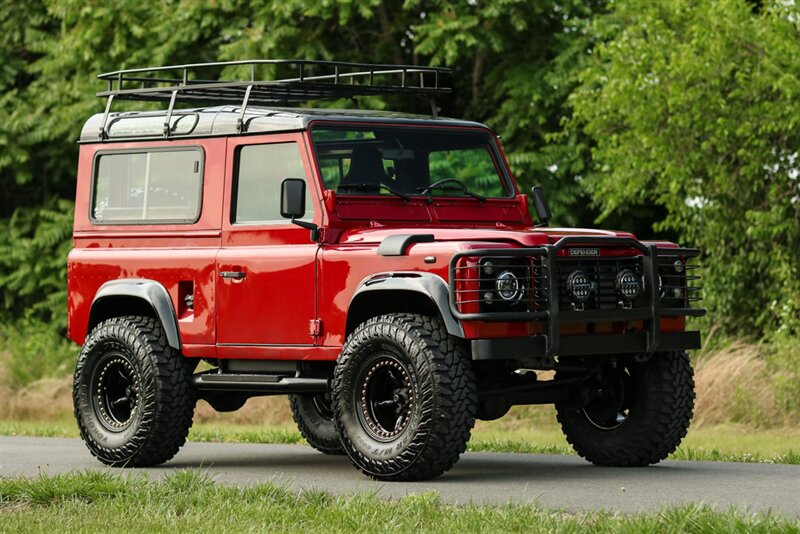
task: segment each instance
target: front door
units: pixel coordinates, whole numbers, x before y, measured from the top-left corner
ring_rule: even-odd
[[[217,257],[217,341],[220,355],[226,354],[222,347],[233,349],[239,346],[246,357],[247,347],[260,346],[312,345],[316,339],[310,334],[309,323],[316,319],[316,256],[319,246],[310,240],[309,231],[291,223],[280,215],[281,182],[287,178],[304,178],[307,183],[308,199],[314,196],[309,162],[302,136],[298,133],[276,136],[233,138],[228,145],[229,176],[226,182],[226,214],[223,221],[222,245]],[[314,203],[308,200],[305,220],[314,220]],[[228,350],[228,356],[236,356],[237,352]]]

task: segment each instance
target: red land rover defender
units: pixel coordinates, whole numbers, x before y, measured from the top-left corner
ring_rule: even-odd
[[[685,317],[702,315],[692,260],[699,252],[664,242],[642,242],[623,232],[548,227],[549,211],[540,190],[532,191],[538,224],[529,217],[528,201],[513,179],[496,135],[483,124],[436,117],[411,115],[360,110],[271,107],[293,103],[393,93],[432,98],[450,91],[439,82],[446,69],[333,62],[264,60],[119,71],[99,76],[108,83],[106,111],[89,119],[81,133],[73,249],[69,257],[69,336],[82,346],[74,377],[74,407],[80,432],[92,454],[110,466],[150,466],[170,460],[186,440],[197,399],[204,399],[219,411],[237,410],[252,396],[289,394],[293,415],[308,444],[327,454],[346,454],[365,474],[380,480],[415,480],[435,477],[452,467],[466,447],[475,419],[499,419],[512,405],[554,403],[565,435],[580,455],[600,466],[642,466],[663,460],[684,438],[693,412],[693,373],[685,350],[699,348],[699,332],[685,330]],[[167,110],[111,113],[114,100],[169,101]],[[225,67],[249,70],[245,79],[209,80]],[[294,72],[289,79],[256,76],[260,68]],[[178,108],[184,102],[215,107]],[[542,371],[555,371],[553,379],[543,380]]]

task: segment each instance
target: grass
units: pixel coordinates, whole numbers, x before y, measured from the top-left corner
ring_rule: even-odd
[[[681,446],[670,458],[678,460],[725,461],[729,462],[800,464],[800,429],[767,429],[756,431],[740,425],[727,425],[693,427]],[[541,425],[533,429],[504,429],[501,422],[488,423],[479,423],[469,444],[469,451],[534,453],[541,454],[575,454],[556,425]],[[190,430],[189,441],[206,442],[305,444],[295,427],[286,425],[271,427],[238,424],[198,423]],[[78,432],[74,422],[68,420],[55,422],[17,421],[0,421],[0,435],[55,437],[78,437]]]
[[[204,474],[194,471],[178,471],[159,482],[148,482],[144,477],[125,477],[102,471],[18,479],[0,479],[0,532],[50,532],[55,531],[108,532],[184,532],[188,531],[335,532],[582,532],[681,533],[732,532],[764,533],[799,532],[800,521],[791,521],[776,515],[750,513],[738,510],[717,511],[702,505],[663,508],[659,513],[622,515],[605,512],[573,513],[547,511],[534,505],[510,504],[500,506],[452,505],[443,503],[436,493],[415,494],[396,500],[384,500],[373,492],[341,496],[314,490],[297,492],[273,483],[242,487],[220,485]]]
[[[78,352],[78,348],[49,325],[37,320],[20,320],[13,324],[0,324],[0,364],[2,364],[5,385],[15,388],[23,387],[38,380],[68,374],[74,367],[74,362]]]
[[[747,343],[740,341],[729,342],[698,352],[693,359],[696,387],[695,421],[706,424],[715,424],[725,422],[742,423],[755,428],[774,427],[800,427],[800,388],[796,387],[800,379],[800,358],[796,357],[800,349],[800,339],[782,339],[767,343]]]

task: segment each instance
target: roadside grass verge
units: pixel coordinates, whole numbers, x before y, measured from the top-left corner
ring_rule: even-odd
[[[320,491],[294,491],[283,485],[268,483],[245,487],[221,485],[203,473],[189,470],[176,472],[155,483],[140,476],[125,477],[107,472],[85,472],[20,479],[0,479],[0,532],[96,531],[101,532],[213,531],[310,532],[578,532],[685,533],[730,532],[766,533],[797,532],[800,524],[777,515],[730,509],[721,512],[702,504],[666,508],[656,513],[641,513],[628,516],[606,512],[574,513],[548,511],[533,505],[514,504],[481,506],[471,503],[452,505],[443,503],[435,492],[410,495],[400,499],[381,499],[378,492],[335,495]]]
[[[720,461],[758,463],[800,464],[800,429],[769,429],[757,431],[738,425],[703,426],[691,429],[683,444],[669,459],[678,460]],[[575,455],[574,450],[569,446],[559,428],[554,425],[542,425],[535,428],[506,430],[493,423],[479,423],[468,446],[469,451]],[[189,441],[206,442],[294,444],[306,444],[294,426],[265,427],[253,425],[200,423],[193,426],[189,436]],[[79,437],[77,426],[70,420],[56,422],[16,421],[0,421],[0,436]]]

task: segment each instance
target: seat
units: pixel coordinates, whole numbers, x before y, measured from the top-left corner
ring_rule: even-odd
[[[358,187],[363,185],[374,186],[374,193],[380,192],[380,186],[385,183],[387,178],[381,155],[377,148],[373,146],[362,146],[354,149],[351,155],[350,166],[348,172],[341,181],[337,189],[338,192],[351,193],[373,193],[372,188]]]

